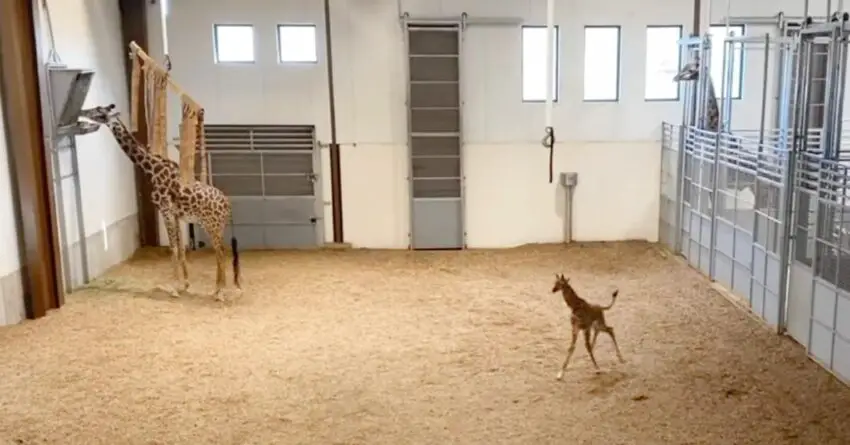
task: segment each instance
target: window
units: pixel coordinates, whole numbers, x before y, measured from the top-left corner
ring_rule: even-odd
[[[722,85],[723,77],[723,66],[726,29],[726,25],[712,25],[710,28],[712,46],[711,51],[711,78],[714,84],[716,93],[718,98],[723,96],[724,92]],[[734,43],[732,48],[733,56],[731,59],[732,64],[732,99],[741,99],[742,95],[742,78],[743,52],[741,43]],[[733,36],[743,36],[746,28],[742,25],[732,25],[729,30]]]
[[[620,26],[587,26],[585,30],[584,79],[584,101],[617,101],[619,98]]]
[[[645,83],[645,100],[672,100],[677,101],[679,97],[679,84],[673,80],[681,66],[681,52],[678,40],[682,38],[683,26],[649,26],[646,30],[646,60]]]
[[[546,69],[547,65],[546,44],[548,33],[548,28],[544,26],[522,26],[522,91],[523,101],[530,102],[546,101],[547,95],[546,81],[547,77]],[[553,64],[553,101],[557,101],[559,94],[558,82],[559,70],[559,28],[555,25],[553,48],[554,55]]]
[[[214,25],[214,36],[215,58],[216,63],[253,63],[255,60],[253,26],[249,25]]]
[[[278,40],[279,62],[284,63],[293,63],[304,62],[313,63],[318,62],[316,34],[316,25],[278,25]]]

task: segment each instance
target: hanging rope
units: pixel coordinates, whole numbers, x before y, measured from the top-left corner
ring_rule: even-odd
[[[207,161],[205,141],[204,119],[205,111],[204,108],[197,110],[196,127],[196,145],[195,150],[198,157],[198,162],[200,162],[200,175],[199,180],[204,184],[208,183],[207,170]]]
[[[197,118],[198,114],[189,102],[181,97],[182,107],[182,118],[180,128],[180,145],[179,149],[181,177],[184,182],[189,183],[195,180],[195,156],[197,143]]]
[[[145,77],[145,87],[144,91],[145,111],[147,126],[147,132],[148,150],[152,146],[155,136],[155,106],[152,86],[155,84],[155,69],[150,63],[143,63],[143,74]]]
[[[188,182],[198,180],[207,184],[207,162],[203,129],[204,109],[178,85],[174,81],[169,72],[171,63],[170,58],[166,56],[165,66],[160,65],[144,52],[134,41],[129,44],[131,54],[140,67],[138,71],[139,82],[144,77],[146,84],[143,90],[145,114],[148,118],[149,150],[153,153],[165,157],[169,156],[167,115],[168,93],[171,89],[179,95],[182,107],[181,120],[179,127],[179,162],[182,180]],[[200,161],[200,178],[196,174],[196,165]]]
[[[47,63],[56,64],[62,64],[61,58],[56,50],[55,40],[50,12],[48,2],[47,0],[42,0],[41,4],[47,23],[49,42],[50,47],[48,52],[47,59]]]
[[[139,89],[141,85],[142,68],[140,59],[136,55],[131,53],[132,65],[130,98],[131,96],[130,125],[131,131],[136,132],[138,131],[139,108]]]
[[[153,152],[162,156],[168,157],[167,124],[167,93],[168,83],[167,74],[154,70],[155,76],[154,90],[155,118],[154,124],[155,126],[155,136],[152,142]]]

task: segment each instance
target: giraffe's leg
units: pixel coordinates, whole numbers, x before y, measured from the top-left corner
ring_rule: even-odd
[[[215,247],[216,261],[217,265],[216,276],[216,286],[215,295],[216,299],[224,300],[223,292],[226,285],[225,265],[226,257],[226,253],[221,234],[218,234],[213,240]]]
[[[224,223],[217,221],[206,221],[204,224],[204,229],[210,237],[212,245],[215,251],[216,259],[216,288],[214,294],[215,300],[224,301],[224,289],[226,285],[225,265],[226,257],[226,251],[224,243]]]
[[[172,252],[172,270],[173,274],[172,279],[177,283],[180,279],[179,253],[180,248],[179,243],[179,226],[177,223],[177,218],[168,211],[162,211],[169,240],[169,244]],[[179,297],[179,294],[176,288],[172,286],[160,286],[161,289],[167,292],[173,297]]]

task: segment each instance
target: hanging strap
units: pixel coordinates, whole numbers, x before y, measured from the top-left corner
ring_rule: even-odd
[[[553,181],[553,171],[554,167],[553,162],[554,145],[556,140],[554,127],[548,125],[545,129],[546,134],[542,141],[542,145],[549,150],[549,183],[551,184]]]
[[[49,42],[49,51],[47,57],[47,63],[56,64],[62,64],[61,58],[56,50],[55,40],[50,12],[48,2],[47,0],[42,0],[41,4],[44,11],[44,13],[47,23]]]

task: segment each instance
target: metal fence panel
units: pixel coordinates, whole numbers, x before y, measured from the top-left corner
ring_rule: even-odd
[[[805,346],[812,357],[845,379],[850,379],[850,164],[843,160],[824,160],[819,150],[795,152],[780,142],[782,135],[768,134],[762,143],[743,132],[735,135],[713,133],[690,126],[685,127],[664,123],[662,127],[659,239],[664,246],[687,259],[688,263],[731,291],[768,325],[787,332]],[[820,137],[817,129],[801,138],[810,143]]]

